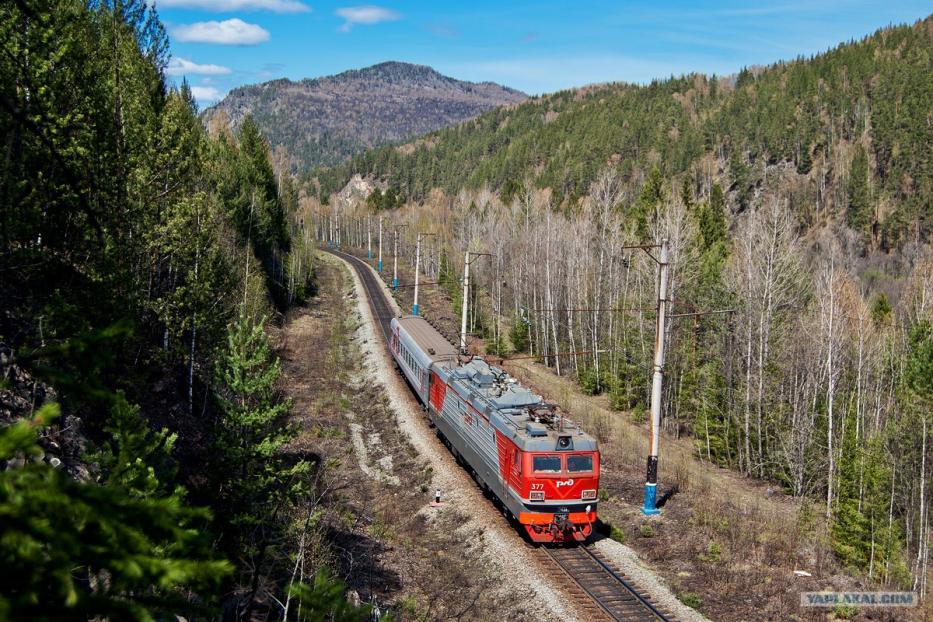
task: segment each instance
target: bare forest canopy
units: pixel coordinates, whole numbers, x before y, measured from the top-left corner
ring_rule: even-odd
[[[933,100],[933,17],[909,26],[886,28],[863,40],[846,43],[821,55],[744,71],[732,79],[693,75],[652,82],[646,86],[614,84],[564,91],[530,99],[516,107],[500,108],[452,128],[440,130],[402,147],[389,146],[359,154],[345,165],[310,174],[319,179],[322,198],[340,189],[354,173],[385,181],[404,196],[419,202],[435,187],[450,192],[488,187],[508,202],[524,184],[550,189],[556,206],[577,204],[601,169],[610,166],[618,172],[626,188],[625,203],[631,203],[655,167],[663,178],[684,177],[695,190],[708,194],[712,178],[720,180],[734,210],[742,210],[771,188],[780,191],[802,226],[811,226],[832,218],[844,218],[851,228],[880,248],[889,249],[928,238],[933,226],[933,175],[931,107]]]
[[[910,26],[889,28],[816,57],[741,73],[733,82],[695,75],[639,86],[615,85],[551,94],[433,134],[404,147],[387,147],[356,156],[347,166],[316,173],[322,200],[307,199],[302,206],[321,238],[365,245],[382,218],[387,257],[398,224],[402,262],[414,268],[416,235],[429,232],[421,250],[424,281],[446,293],[459,313],[464,251],[492,253],[472,265],[469,331],[480,336],[487,353],[536,355],[557,373],[575,378],[586,393],[607,394],[613,409],[642,422],[649,399],[657,299],[657,264],[634,246],[670,240],[672,321],[666,331],[664,426],[671,435],[693,437],[697,458],[776,483],[800,502],[802,521],[818,516],[841,565],[879,584],[927,591],[930,514],[930,430],[933,423],[933,252],[930,245],[933,190],[933,18]],[[366,201],[335,193],[353,174],[356,188],[368,183],[378,187]],[[813,563],[812,551],[800,550],[801,564]],[[673,477],[663,459],[661,483]],[[696,310],[724,313],[691,316]]]
[[[490,82],[472,83],[444,76],[429,67],[398,62],[386,62],[371,67],[343,72],[337,75],[297,81],[282,79],[237,88],[203,114],[206,123],[226,121],[235,129],[247,114],[251,114],[275,153],[277,165],[284,170],[301,171],[316,167],[338,165],[353,155],[370,148],[409,140],[417,136],[470,119],[490,109],[523,101],[526,97],[523,93]]]

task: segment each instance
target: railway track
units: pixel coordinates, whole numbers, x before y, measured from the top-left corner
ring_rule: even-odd
[[[620,570],[587,546],[553,548],[538,546],[533,549],[544,563],[555,566],[559,576],[565,577],[569,593],[578,599],[578,605],[587,616],[587,622],[606,620],[613,622],[637,622],[648,621],[677,622],[666,614],[649,598],[641,594],[628,578]],[[350,254],[329,247],[326,251],[350,263],[360,278],[367,295],[372,312],[380,327],[385,345],[389,344],[390,324],[395,314],[388,300],[382,282],[364,260]]]
[[[578,546],[555,548],[540,547],[536,549],[549,563],[557,566],[572,583],[567,591],[579,601],[579,606],[587,616],[587,622],[606,620],[613,622],[632,622],[653,621],[676,622],[674,618],[663,611],[648,597],[644,596],[620,570],[588,546]]]
[[[390,304],[387,300],[380,280],[363,260],[351,254],[329,248],[326,251],[343,259],[352,265],[360,278],[367,295],[371,309],[380,327],[385,344],[389,345],[390,323],[395,314]]]

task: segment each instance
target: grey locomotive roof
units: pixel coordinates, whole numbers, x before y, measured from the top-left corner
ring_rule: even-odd
[[[435,362],[455,359],[457,355],[457,349],[451,344],[432,326],[421,316],[407,316],[396,319],[400,326],[407,332],[420,348],[424,352]]]
[[[597,442],[570,420],[556,413],[553,407],[500,369],[492,366],[480,358],[475,358],[451,371],[451,381],[462,387],[470,397],[474,407],[492,419],[498,427],[526,451],[555,451],[558,437],[567,435],[573,439],[573,450],[596,450]],[[494,411],[497,417],[492,417]]]

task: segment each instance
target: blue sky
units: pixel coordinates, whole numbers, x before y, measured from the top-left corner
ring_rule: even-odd
[[[307,0],[155,0],[161,17],[169,31],[174,56],[169,72],[176,81],[186,76],[202,106],[209,104],[236,86],[283,77],[295,79],[328,75],[389,60],[427,64],[447,75],[473,81],[491,80],[534,94],[597,82],[616,81],[642,82],[693,71],[726,75],[747,66],[821,52],[845,40],[859,38],[889,24],[911,23],[931,13],[930,2],[893,2],[832,0],[736,2],[692,2],[676,0],[665,2],[510,2],[478,0],[467,2],[424,2],[404,1],[369,4]]]

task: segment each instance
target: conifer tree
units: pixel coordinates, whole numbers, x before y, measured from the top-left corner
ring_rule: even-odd
[[[37,433],[58,417],[58,405],[48,404],[31,420],[23,420],[0,431],[0,459],[9,466],[0,473],[0,512],[4,533],[0,541],[0,620],[58,621],[64,619],[118,619],[150,622],[158,616],[198,609],[185,599],[190,590],[214,585],[232,570],[228,563],[213,558],[203,531],[209,517],[206,511],[187,508],[178,495],[158,496],[148,477],[118,477],[106,485],[78,482],[63,471],[35,458],[43,454],[37,442]],[[116,417],[123,419],[133,416],[131,410],[121,409]],[[133,466],[119,469],[122,475],[137,469]],[[141,494],[127,494],[125,485]]]
[[[281,494],[293,491],[294,477],[308,469],[303,461],[288,468],[278,454],[284,444],[294,437],[294,430],[282,422],[291,405],[280,394],[276,384],[281,373],[280,364],[265,335],[264,321],[253,324],[243,313],[229,328],[227,349],[222,358],[218,380],[222,413],[216,433],[216,445],[223,496],[226,505],[235,516],[234,523],[248,525],[260,520],[256,512],[277,502]]]
[[[519,353],[523,353],[527,351],[529,346],[529,340],[530,322],[518,313],[515,313],[512,318],[509,336],[513,351]]]
[[[872,216],[869,193],[868,178],[869,173],[867,153],[862,146],[858,144],[850,167],[847,187],[848,205],[846,216],[846,221],[850,226],[863,234],[867,233],[872,220]]]
[[[271,348],[264,330],[264,321],[253,323],[242,313],[230,327],[227,351],[223,354],[218,380],[222,414],[217,426],[215,443],[218,516],[223,512],[222,526],[234,543],[233,552],[243,558],[244,582],[250,590],[240,603],[243,618],[249,619],[268,556],[282,511],[303,489],[303,476],[312,466],[301,460],[289,462],[282,453],[283,446],[294,437],[294,430],[283,421],[291,404],[279,394],[277,383],[280,373],[280,363]]]

